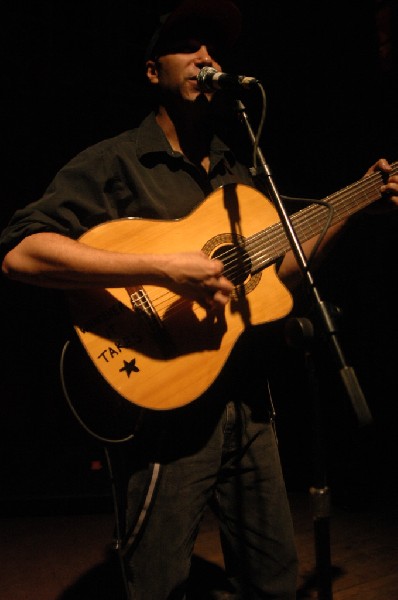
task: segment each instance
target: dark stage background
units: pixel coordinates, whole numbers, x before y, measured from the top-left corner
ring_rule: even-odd
[[[229,71],[259,77],[267,93],[267,115],[261,146],[280,193],[311,198],[323,197],[358,179],[380,155],[397,161],[397,1],[392,1],[261,1],[239,1],[244,20],[244,34],[228,66]],[[15,209],[39,197],[59,167],[82,148],[137,124],[148,110],[142,63],[145,44],[152,29],[155,3],[118,0],[99,2],[38,1],[34,3],[17,0],[2,10],[6,46],[3,78],[3,156],[1,228],[5,225]],[[327,351],[323,359],[321,404],[326,418],[323,431],[328,477],[336,500],[356,505],[396,490],[397,424],[397,372],[396,246],[398,219],[396,214],[363,217],[348,229],[316,278],[323,298],[341,307],[340,340],[349,364],[354,366],[374,418],[373,427],[359,431],[353,421],[349,402],[342,392]],[[2,281],[1,404],[2,482],[0,500],[5,511],[62,510],[93,510],[97,505],[108,506],[109,486],[101,445],[80,428],[65,403],[59,381],[58,369],[61,347],[71,331],[61,294]],[[274,348],[274,388],[281,452],[289,489],[304,489],[313,481],[311,408],[301,352],[286,348],[282,324],[270,328],[270,342]],[[261,98],[250,92],[243,97],[254,127],[258,121]],[[305,304],[297,306],[295,315],[305,314]]]

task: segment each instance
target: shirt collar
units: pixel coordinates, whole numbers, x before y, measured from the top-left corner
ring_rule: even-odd
[[[155,152],[164,152],[172,156],[173,152],[167,139],[162,130],[156,121],[155,113],[152,112],[146,117],[140,125],[137,141],[136,150],[138,158],[140,159],[145,155]]]
[[[164,133],[156,120],[155,113],[152,112],[145,118],[139,127],[136,150],[138,158],[141,159],[144,155],[156,152],[165,153],[172,157],[176,156],[171,147]],[[211,142],[210,149],[210,154],[213,158],[212,162],[216,163],[230,151],[229,147],[215,134]]]

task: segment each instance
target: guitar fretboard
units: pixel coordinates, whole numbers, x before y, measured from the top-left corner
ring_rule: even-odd
[[[314,203],[295,213],[291,218],[292,224],[301,243],[321,233],[323,229],[331,226],[347,218],[381,198],[380,188],[383,183],[384,174],[377,172],[358,181],[329,196],[325,197],[322,202],[328,205]],[[279,222],[257,233],[246,240],[245,249],[249,252],[252,265],[252,272],[260,271],[286,253],[290,248],[290,244],[284,230],[283,223]],[[398,161],[392,164],[392,174],[398,174]]]

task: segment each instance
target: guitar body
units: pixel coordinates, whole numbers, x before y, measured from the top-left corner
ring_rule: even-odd
[[[227,254],[233,253],[235,293],[226,307],[214,313],[205,310],[196,303],[182,298],[161,287],[151,286],[74,291],[69,293],[70,312],[77,336],[98,372],[115,391],[130,402],[140,407],[161,410],[173,409],[187,404],[204,393],[217,377],[242,331],[252,326],[281,318],[290,312],[293,303],[291,295],[278,279],[274,263],[261,271],[252,272],[254,257],[245,247],[246,238],[255,236],[260,229],[270,228],[280,221],[274,207],[260,192],[248,186],[239,184],[226,186],[216,190],[194,211],[182,219],[167,221],[126,218],[108,222],[90,230],[80,238],[80,242],[89,246],[123,253],[172,253],[202,250],[212,258],[222,258]]]

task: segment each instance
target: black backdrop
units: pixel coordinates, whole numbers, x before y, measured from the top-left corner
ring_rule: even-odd
[[[361,1],[360,6],[341,0],[323,2],[270,0],[238,2],[244,18],[244,34],[227,68],[260,78],[267,93],[267,117],[261,145],[280,192],[305,197],[323,197],[358,179],[379,155],[397,160],[397,2]],[[4,21],[6,50],[3,78],[3,154],[6,162],[3,172],[1,226],[5,225],[16,208],[38,198],[58,168],[83,147],[136,125],[148,109],[142,65],[143,49],[152,29],[155,4],[123,0],[110,2],[17,2],[5,9]],[[387,494],[395,484],[397,401],[396,366],[397,312],[393,306],[396,278],[396,240],[397,214],[385,216],[365,217],[347,231],[317,277],[322,295],[342,309],[341,340],[349,361],[355,368],[376,422],[369,432],[358,432],[352,422],[349,404],[337,384],[327,377],[323,398],[328,419],[324,432],[329,476],[336,495],[369,497],[375,489]],[[93,461],[102,460],[102,446],[83,432],[68,410],[60,389],[58,369],[60,351],[70,329],[62,298],[58,293],[21,286],[2,280],[2,366],[1,441],[3,448],[3,498],[5,505],[16,507],[21,500],[32,506],[37,499],[82,497],[97,498],[109,494],[106,472],[93,468]],[[301,355],[286,348],[280,330],[275,341],[275,374],[288,367],[288,374],[276,379],[275,395],[282,455],[289,489],[302,489],[311,482],[311,437],[310,410]],[[259,98],[248,95],[244,100],[255,125],[259,112]]]

